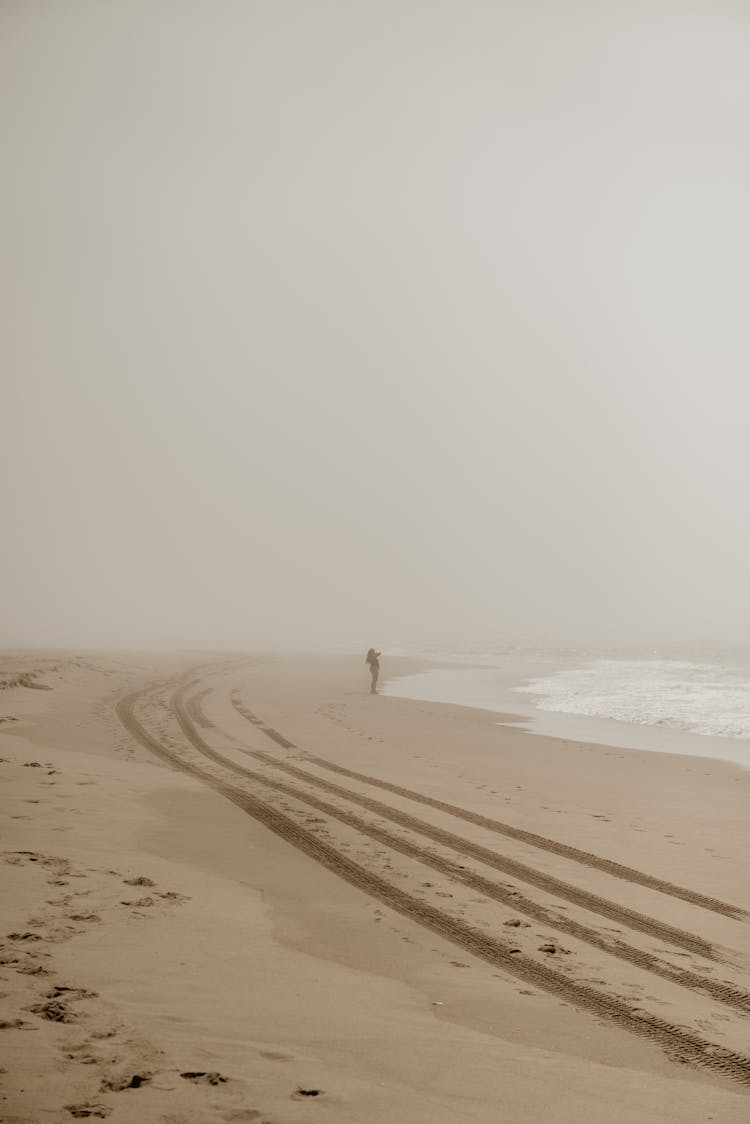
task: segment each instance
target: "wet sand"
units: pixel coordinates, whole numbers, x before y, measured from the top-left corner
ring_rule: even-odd
[[[750,1107],[750,993],[748,772],[723,762],[560,740],[497,724],[497,714],[371,695],[361,656],[5,655],[0,662],[3,924],[0,933],[0,1119],[56,1122],[82,1117],[148,1121],[332,1121],[641,1122],[745,1121]],[[419,668],[413,661],[383,661],[382,678]]]
[[[570,666],[550,659],[546,662],[498,657],[498,667],[455,665],[430,666],[390,681],[384,690],[389,696],[448,703],[487,710],[535,733],[568,741],[583,741],[600,745],[707,758],[738,764],[750,769],[750,740],[746,738],[701,734],[661,724],[654,725],[539,709],[525,689],[529,681],[570,670]]]

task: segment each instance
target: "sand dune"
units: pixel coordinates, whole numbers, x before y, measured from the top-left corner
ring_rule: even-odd
[[[0,660],[3,924],[0,938],[2,1120],[245,1121],[451,1121],[745,1121],[750,1103],[750,988],[747,794],[750,774],[715,761],[567,743],[498,726],[493,714],[369,695],[361,659],[340,657],[84,655],[8,654]]]

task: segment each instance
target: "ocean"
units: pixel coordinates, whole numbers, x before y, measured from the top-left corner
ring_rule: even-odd
[[[633,748],[720,758],[750,767],[750,654],[734,652],[700,659],[639,653],[637,657],[549,650],[488,651],[480,650],[413,652],[437,664],[432,669],[386,681],[382,692],[387,695],[449,703],[493,711],[505,716],[504,720],[549,735]]]

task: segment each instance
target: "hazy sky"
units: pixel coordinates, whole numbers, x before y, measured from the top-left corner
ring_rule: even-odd
[[[342,641],[365,647],[474,634],[568,640],[750,637],[748,482],[750,478],[750,8],[739,0],[515,0],[265,0],[3,0],[0,4],[0,273],[2,412],[1,645],[238,647]]]

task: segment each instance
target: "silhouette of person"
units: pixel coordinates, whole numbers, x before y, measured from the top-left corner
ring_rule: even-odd
[[[371,647],[366,654],[366,662],[370,668],[371,680],[370,693],[373,694],[377,693],[377,684],[379,673],[379,657],[381,653],[376,651]]]

